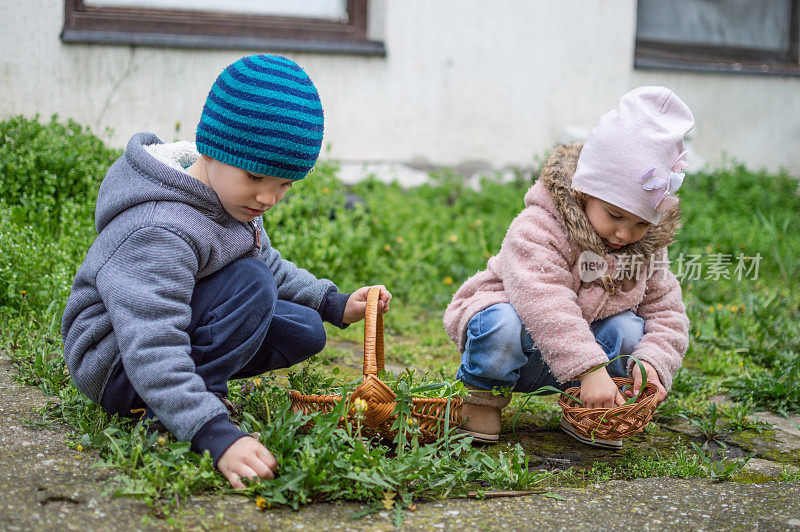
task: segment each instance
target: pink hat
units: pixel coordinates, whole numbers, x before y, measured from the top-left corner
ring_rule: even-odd
[[[605,201],[632,213],[654,224],[658,224],[662,213],[679,202],[674,194],[682,184],[685,166],[684,135],[694,127],[694,118],[688,106],[673,92],[665,87],[647,86],[632,90],[620,98],[619,108],[606,113],[589,135],[581,151],[572,183],[572,188]]]

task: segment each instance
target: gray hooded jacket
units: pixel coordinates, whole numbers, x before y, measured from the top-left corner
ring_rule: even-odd
[[[340,326],[347,295],[339,294],[332,281],[317,278],[283,258],[271,246],[260,217],[248,223],[238,221],[225,211],[213,190],[181,170],[199,157],[192,143],[163,144],[154,134],[141,133],[132,137],[125,152],[110,168],[99,189],[95,217],[98,234],[76,276],[61,323],[66,365],[77,388],[98,404],[114,366],[121,362],[134,388],[159,419],[180,440],[189,441],[212,419],[228,413],[217,396],[207,391],[203,380],[195,372],[187,329],[191,316],[190,302],[196,281],[241,258],[258,257],[271,267],[278,289],[278,297],[318,310],[324,319]]]

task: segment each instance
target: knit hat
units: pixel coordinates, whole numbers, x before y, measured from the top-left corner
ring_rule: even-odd
[[[572,188],[607,202],[632,213],[653,224],[658,224],[663,212],[679,202],[674,194],[683,182],[685,164],[684,135],[694,127],[694,118],[688,106],[673,92],[665,87],[647,86],[632,90],[620,98],[619,108],[606,113],[589,135],[581,151],[572,183]]]
[[[231,64],[218,76],[209,93],[196,132],[197,151],[219,161],[255,173],[295,180],[303,179],[314,166],[320,151],[323,134],[323,111],[317,90],[305,71],[290,59],[274,55],[257,54],[242,58]]]

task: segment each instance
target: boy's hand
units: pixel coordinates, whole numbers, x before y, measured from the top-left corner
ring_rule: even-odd
[[[667,397],[667,391],[661,382],[655,368],[647,362],[641,360],[641,364],[644,366],[647,376],[647,382],[650,382],[656,385],[658,389],[658,403],[661,403]],[[632,372],[632,376],[634,381],[634,385],[632,390],[628,390],[624,393],[629,397],[633,397],[638,394],[641,386],[642,378],[641,372],[638,365],[634,364]]]
[[[217,466],[219,470],[226,478],[234,489],[246,489],[241,478],[262,478],[273,479],[278,467],[277,462],[271,452],[254,438],[247,436],[235,441],[223,454],[218,461]]]
[[[346,304],[343,319],[343,323],[353,323],[362,320],[365,316],[367,297],[368,292],[371,286],[365,286],[357,290],[351,294]],[[378,302],[378,310],[379,314],[384,314],[389,311],[389,306],[392,296],[384,285],[374,285],[380,288],[380,294]]]
[[[591,408],[610,408],[614,406],[619,406],[624,404],[625,400],[618,388],[604,367],[595,370],[578,377],[581,382],[580,391],[580,398],[584,407]]]

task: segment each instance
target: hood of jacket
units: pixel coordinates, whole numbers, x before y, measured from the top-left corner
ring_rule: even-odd
[[[218,221],[230,216],[224,209],[217,195],[212,189],[182,170],[199,158],[199,154],[192,143],[184,141],[175,143],[165,144],[153,133],[138,133],[129,140],[125,153],[110,167],[99,189],[95,214],[95,222],[98,233],[120,213],[138,204],[155,201],[173,201],[189,204],[210,218]]]
[[[583,143],[579,142],[568,145],[558,145],[542,167],[539,179],[548,192],[558,214],[565,227],[568,237],[573,240],[582,251],[588,250],[603,256],[609,253],[601,238],[593,228],[578,200],[571,184]],[[650,226],[643,237],[638,241],[611,252],[617,254],[649,256],[673,242],[676,233],[680,227],[680,206],[676,205],[663,214],[659,224]],[[533,186],[525,196],[526,207],[537,202]]]

